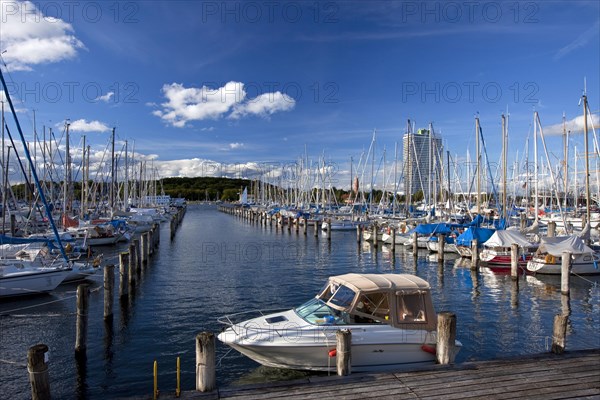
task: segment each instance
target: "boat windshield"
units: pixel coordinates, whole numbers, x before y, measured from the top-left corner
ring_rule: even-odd
[[[318,297],[322,301],[346,310],[350,309],[350,307],[356,295],[356,294],[353,290],[346,286],[333,283],[330,283],[321,293]]]
[[[321,300],[317,298],[314,298],[294,309],[297,315],[299,316],[309,323],[317,325],[342,325],[347,324],[348,318],[348,314],[342,311],[337,310],[331,307]]]

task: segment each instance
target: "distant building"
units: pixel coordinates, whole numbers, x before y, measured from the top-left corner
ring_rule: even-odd
[[[432,185],[439,183],[441,175],[441,168],[440,157],[443,152],[442,139],[429,129],[419,129],[416,133],[410,132],[403,136],[404,184],[405,193],[408,192],[414,195],[417,191],[422,191],[425,199],[429,199],[430,191],[432,197],[435,190]],[[439,184],[436,192],[439,192]]]

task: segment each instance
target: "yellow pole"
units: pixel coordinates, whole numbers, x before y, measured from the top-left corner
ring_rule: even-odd
[[[154,379],[153,380],[154,384],[153,399],[156,400],[157,400],[158,396],[158,386],[157,377],[158,373],[157,369],[157,362],[155,359],[153,367],[153,375]]]
[[[177,357],[176,366],[176,378],[177,382],[176,391],[176,397],[180,397],[180,357]]]

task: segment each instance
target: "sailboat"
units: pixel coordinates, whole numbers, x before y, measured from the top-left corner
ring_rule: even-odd
[[[4,248],[4,256],[0,258],[0,297],[32,294],[54,290],[68,275],[72,269],[72,265],[66,253],[52,216],[51,210],[46,199],[38,178],[35,166],[33,162],[16,113],[2,70],[0,68],[0,78],[4,93],[12,113],[35,184],[45,208],[46,215],[51,226],[58,246],[61,258],[52,258],[51,264],[46,264],[40,254],[41,250],[35,255],[22,248]],[[4,121],[1,126],[5,126]]]

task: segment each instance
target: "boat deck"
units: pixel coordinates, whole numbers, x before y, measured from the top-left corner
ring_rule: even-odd
[[[283,399],[287,400],[296,399],[358,399],[377,398],[410,399],[466,399],[470,398],[503,399],[517,398],[538,399],[600,398],[600,349],[568,352],[561,355],[546,354],[490,361],[467,362],[452,366],[432,366],[418,371],[371,374],[355,374],[345,377],[315,377],[289,382],[279,382],[267,384],[220,388],[211,393],[183,392],[180,398],[187,399]],[[167,393],[160,393],[160,399],[173,399],[174,395]]]

